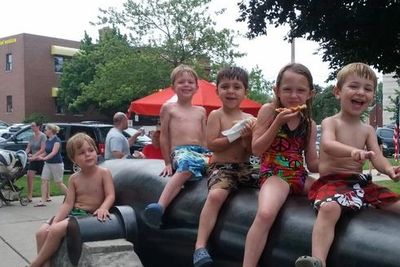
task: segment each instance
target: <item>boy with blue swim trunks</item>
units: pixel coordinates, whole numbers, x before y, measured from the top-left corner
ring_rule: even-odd
[[[201,179],[203,173],[206,165],[206,157],[203,155],[208,151],[205,147],[206,111],[203,107],[192,105],[192,98],[198,88],[198,77],[195,71],[187,65],[180,65],[172,71],[171,75],[172,87],[177,97],[177,102],[166,102],[162,107],[160,112],[161,130],[160,140],[162,153],[165,163],[165,167],[161,175],[166,176],[172,175],[165,187],[157,203],[149,204],[144,211],[144,218],[151,226],[160,227],[162,216],[165,210],[171,202],[177,195],[186,181],[191,180]],[[172,176],[173,170],[177,170]]]

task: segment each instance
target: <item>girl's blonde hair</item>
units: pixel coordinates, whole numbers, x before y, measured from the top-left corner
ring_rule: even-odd
[[[181,64],[174,68],[174,69],[171,74],[171,82],[173,86],[177,77],[182,74],[185,73],[187,73],[191,75],[195,79],[196,85],[198,82],[198,76],[194,69],[187,65]]]
[[[279,72],[276,81],[276,90],[279,90],[282,80],[283,75],[286,71],[290,71],[303,76],[307,79],[311,93],[314,91],[313,79],[312,75],[310,71],[307,67],[302,64],[298,63],[290,63],[282,68]],[[312,101],[313,97],[308,98],[306,101],[307,108],[301,111],[305,118],[307,122],[306,138],[306,142],[305,143],[307,148],[307,146],[310,138],[312,121],[311,117],[311,113]],[[284,107],[278,97],[276,97],[275,100],[275,106],[278,108]]]
[[[376,90],[377,82],[377,77],[375,73],[372,69],[371,67],[366,64],[358,62],[354,62],[356,63],[351,63],[343,67],[337,74],[337,82],[336,86],[339,90],[342,87],[345,81],[348,76],[354,74],[362,78],[364,78],[373,81],[374,85],[374,91]]]
[[[46,124],[46,127],[44,127],[48,130],[50,130],[55,134],[56,134],[60,131],[60,127],[54,124]]]
[[[73,161],[77,150],[81,148],[84,143],[87,142],[90,146],[94,148],[96,152],[98,152],[95,141],[88,135],[84,133],[78,133],[74,135],[67,141],[66,148],[67,154],[70,160]]]

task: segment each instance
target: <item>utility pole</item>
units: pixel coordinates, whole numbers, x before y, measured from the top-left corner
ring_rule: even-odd
[[[295,38],[292,38],[291,41],[291,63],[295,63]]]

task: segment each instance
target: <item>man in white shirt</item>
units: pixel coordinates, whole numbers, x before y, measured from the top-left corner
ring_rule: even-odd
[[[113,117],[113,122],[114,126],[108,133],[106,137],[105,146],[105,160],[113,159],[128,158],[132,158],[130,151],[130,147],[134,144],[137,138],[141,133],[141,131],[139,131],[133,135],[128,139],[123,135],[122,131],[128,128],[128,119],[126,115],[121,112],[116,112]]]

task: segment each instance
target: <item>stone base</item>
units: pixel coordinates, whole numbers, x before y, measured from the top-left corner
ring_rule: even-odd
[[[133,244],[123,239],[112,240],[89,242],[82,243],[82,252],[77,267],[93,267],[97,266],[118,267],[143,267],[143,266],[139,258],[133,250]],[[63,267],[74,267],[69,259],[67,249],[66,241],[65,238],[60,247],[52,259],[52,266]]]

